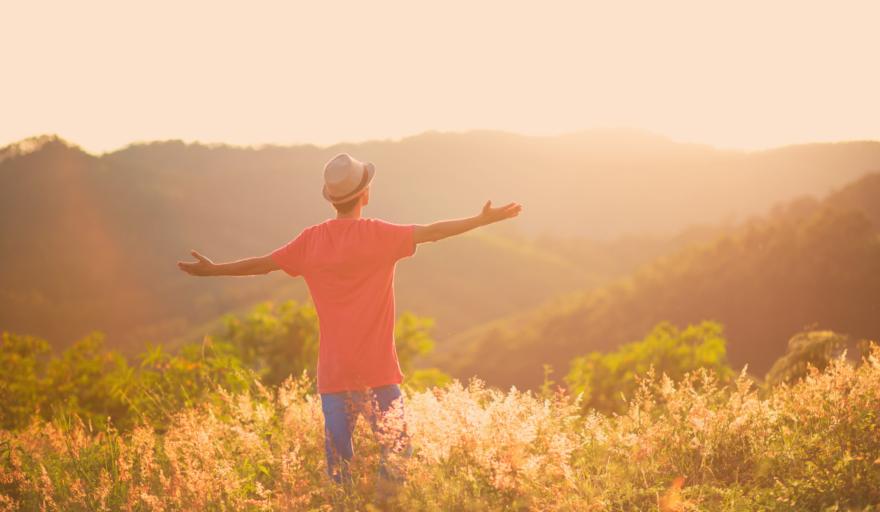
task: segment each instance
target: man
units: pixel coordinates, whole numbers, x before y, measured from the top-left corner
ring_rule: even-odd
[[[416,244],[436,241],[518,215],[523,207],[515,202],[494,209],[488,200],[479,214],[468,218],[442,221],[424,225],[391,223],[378,219],[362,217],[362,210],[369,202],[370,187],[375,171],[373,163],[363,163],[343,152],[325,164],[323,195],[337,210],[336,218],[305,228],[292,240],[264,256],[217,264],[193,250],[194,262],[177,262],[180,269],[194,276],[236,276],[264,274],[281,269],[293,277],[304,276],[319,318],[319,349],[317,381],[325,422],[325,446],[328,475],[336,482],[351,479],[348,465],[353,455],[351,435],[359,415],[363,413],[380,442],[383,455],[378,474],[388,480],[399,481],[388,461],[390,456],[411,454],[411,449],[403,418],[403,405],[400,387],[403,375],[399,366],[393,338],[395,315],[393,280],[396,261],[415,254]]]

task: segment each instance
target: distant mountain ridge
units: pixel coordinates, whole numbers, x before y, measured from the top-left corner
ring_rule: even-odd
[[[111,166],[153,174],[153,179],[171,179],[175,169],[190,175],[211,172],[213,180],[243,180],[250,171],[265,180],[264,185],[280,185],[284,192],[294,193],[307,212],[324,212],[321,196],[302,192],[320,188],[320,168],[335,152],[348,151],[377,164],[377,178],[389,188],[376,187],[379,195],[373,208],[378,217],[398,216],[421,223],[450,213],[449,199],[454,196],[456,204],[469,205],[490,198],[517,200],[530,208],[530,215],[516,221],[525,233],[612,238],[625,234],[674,233],[696,222],[711,223],[761,213],[777,202],[806,194],[820,194],[880,168],[880,141],[805,144],[751,152],[716,149],[706,145],[678,143],[654,134],[624,130],[592,130],[556,136],[533,137],[485,130],[461,133],[428,132],[394,141],[385,140],[320,147],[312,145],[286,146],[242,146],[190,143],[175,140],[134,144],[96,157],[55,136],[60,141]],[[310,214],[305,223],[320,220],[321,215]],[[407,194],[389,194],[390,190],[407,190]]]
[[[0,327],[44,336],[62,345],[92,329],[102,329],[124,345],[175,338],[220,315],[269,297],[307,297],[302,283],[274,277],[202,280],[185,277],[173,264],[193,247],[220,261],[266,253],[295,236],[300,229],[334,214],[320,196],[322,164],[339,150],[376,163],[377,172],[367,215],[412,224],[475,214],[486,199],[524,203],[526,213],[512,222],[491,226],[473,240],[449,240],[419,249],[419,257],[400,265],[398,307],[438,318],[438,337],[447,337],[495,317],[538,305],[559,293],[597,285],[686,242],[674,235],[694,224],[706,226],[762,212],[773,203],[807,193],[823,193],[880,166],[880,142],[807,145],[751,153],[717,150],[636,132],[594,131],[550,137],[533,137],[482,130],[468,133],[427,133],[394,141],[373,141],[358,144],[242,147],[170,141],[137,144],[96,156],[57,136],[35,137],[3,148],[0,176]]]
[[[45,134],[27,138],[8,144],[0,149],[0,162],[7,159],[23,156],[40,150],[48,144],[56,144],[68,147],[72,147],[72,145],[57,135]]]

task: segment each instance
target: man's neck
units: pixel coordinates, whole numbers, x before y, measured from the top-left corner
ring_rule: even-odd
[[[352,211],[345,214],[337,213],[336,220],[345,219],[361,219],[361,209],[357,209]]]

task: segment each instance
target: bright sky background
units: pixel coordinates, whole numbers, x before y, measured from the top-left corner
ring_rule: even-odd
[[[499,129],[529,134],[552,134],[589,128],[616,127],[641,128],[684,140],[729,147],[753,148],[812,141],[880,138],[880,1],[669,1],[535,2],[470,0],[342,2],[330,1],[66,1],[4,0],[0,7],[2,62],[0,85],[0,145],[37,134],[54,133],[95,153],[114,149],[134,141],[164,139],[241,144],[357,141],[403,137],[429,130]]]

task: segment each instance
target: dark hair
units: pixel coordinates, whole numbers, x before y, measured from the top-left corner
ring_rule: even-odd
[[[358,203],[362,196],[361,195],[343,203],[333,203],[333,205],[338,212],[344,214],[351,212]]]

